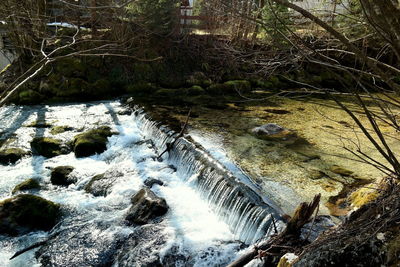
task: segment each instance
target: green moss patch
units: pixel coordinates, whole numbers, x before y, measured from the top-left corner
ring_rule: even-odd
[[[100,127],[96,129],[90,130],[84,133],[79,134],[74,137],[73,144],[73,149],[76,157],[85,157],[104,152],[106,150],[107,138],[114,134],[109,127],[105,126],[104,127]]]
[[[6,234],[14,236],[24,234],[36,230],[43,230],[48,231],[57,223],[60,216],[60,207],[59,205],[40,197],[28,194],[21,194],[0,202],[0,234]]]
[[[14,187],[13,191],[12,189],[12,194],[14,194],[19,191],[24,191],[36,189],[40,189],[40,185],[38,181],[36,179],[32,179],[32,178],[21,183]]]
[[[37,137],[32,140],[31,143],[32,152],[39,155],[49,158],[57,156],[68,153],[68,151],[64,148],[61,140],[47,137]]]

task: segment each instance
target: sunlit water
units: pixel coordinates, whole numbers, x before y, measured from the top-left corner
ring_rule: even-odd
[[[12,138],[9,147],[19,147],[30,151],[30,141],[36,136],[51,136],[69,142],[77,133],[103,125],[109,126],[120,134],[109,137],[107,149],[104,153],[85,158],[76,159],[73,153],[48,159],[40,156],[28,156],[11,166],[0,166],[0,200],[10,197],[12,189],[18,184],[29,178],[36,178],[41,181],[42,189],[33,193],[62,205],[64,216],[62,220],[50,233],[36,232],[19,237],[13,238],[0,235],[0,266],[42,266],[35,258],[36,248],[10,261],[9,259],[15,252],[32,244],[45,239],[53,233],[59,232],[66,237],[51,247],[55,252],[51,261],[59,266],[86,266],[85,263],[101,264],[104,255],[115,254],[118,249],[117,242],[122,241],[134,232],[135,228],[124,223],[124,219],[129,208],[131,196],[141,188],[145,179],[149,177],[160,179],[164,182],[164,186],[155,185],[152,189],[155,193],[165,199],[170,208],[162,223],[162,233],[168,238],[162,250],[153,252],[160,254],[161,260],[173,246],[182,254],[191,259],[190,265],[201,266],[217,266],[226,264],[234,258],[241,244],[226,222],[210,208],[210,204],[199,191],[195,185],[197,177],[182,178],[180,172],[175,172],[168,160],[160,161],[154,160],[159,152],[150,144],[142,141],[152,138],[151,133],[145,131],[131,115],[119,115],[125,108],[117,102],[30,107],[5,107],[0,110],[0,129],[2,136]],[[104,173],[113,178],[107,197],[97,197],[85,192],[84,187],[93,176]],[[77,182],[67,187],[55,186],[50,183],[51,167],[70,165],[75,168],[71,175],[77,178]],[[45,121],[53,126],[69,126],[75,129],[54,136],[50,134],[50,128],[25,127],[31,123]],[[204,253],[211,250],[218,253]],[[114,266],[119,264],[114,260]]]

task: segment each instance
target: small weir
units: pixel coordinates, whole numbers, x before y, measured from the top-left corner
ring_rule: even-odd
[[[197,189],[205,200],[206,199],[218,216],[226,222],[234,234],[236,238],[247,244],[251,244],[263,237],[267,237],[283,225],[279,212],[269,205],[264,202],[261,197],[245,184],[235,177],[225,168],[211,157],[201,146],[185,138],[179,138],[169,152],[168,161],[176,167],[178,174],[181,178],[196,184]],[[167,127],[155,122],[141,109],[136,107],[135,113],[136,119],[144,132],[151,133],[148,137],[153,140],[158,140],[155,145],[159,151],[164,151],[168,143],[172,143],[175,139],[176,133]]]
[[[12,106],[0,108],[0,126],[4,147],[17,147],[29,151],[31,139],[42,136],[56,138],[67,144],[79,133],[101,126],[109,126],[119,134],[109,137],[106,152],[88,157],[76,158],[73,152],[51,158],[34,155],[25,156],[13,165],[0,165],[0,201],[12,196],[11,192],[16,185],[30,178],[37,179],[42,189],[25,192],[37,195],[62,205],[63,219],[49,232],[38,231],[17,237],[0,235],[0,266],[112,266],[125,267],[158,264],[165,266],[224,266],[233,260],[235,256],[243,247],[243,243],[250,244],[281,229],[284,224],[278,209],[268,203],[254,190],[217,161],[199,144],[187,138],[179,138],[169,152],[164,154],[162,160],[157,160],[157,156],[174,140],[177,133],[153,120],[141,108],[124,105],[117,101],[24,107]],[[131,197],[144,186],[144,181],[150,177],[164,181],[164,186],[154,185],[151,189],[157,195],[165,199],[169,207],[168,213],[158,220],[143,226],[130,226],[125,223],[126,214],[131,206]],[[68,186],[53,185],[50,180],[51,168],[67,165],[75,168],[71,174],[76,182]],[[97,175],[108,177],[102,185],[107,193],[103,196],[96,196],[85,191],[85,186]],[[15,252],[47,239],[43,246],[27,252],[11,261],[9,259]],[[50,127],[33,127],[36,125],[68,126],[69,131],[53,134]]]

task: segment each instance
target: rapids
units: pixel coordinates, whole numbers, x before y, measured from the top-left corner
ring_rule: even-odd
[[[101,154],[79,159],[72,153],[48,159],[41,156],[27,156],[14,165],[0,166],[0,201],[9,198],[14,187],[28,178],[36,178],[41,182],[42,189],[33,193],[62,205],[63,217],[60,223],[49,232],[35,232],[19,237],[0,236],[0,266],[142,266],[154,263],[158,258],[164,266],[222,266],[232,260],[244,247],[274,232],[273,224],[280,229],[283,224],[278,211],[247,185],[249,181],[243,182],[210,156],[202,147],[182,137],[170,152],[165,154],[162,160],[157,160],[157,156],[174,137],[176,133],[150,120],[141,109],[135,108],[131,113],[129,108],[118,101],[78,104],[37,106],[8,106],[0,109],[0,123],[1,139],[7,140],[5,147],[18,147],[30,151],[30,142],[34,137],[51,136],[69,142],[76,134],[105,124],[120,133],[109,138],[107,150]],[[168,213],[153,225],[140,227],[127,226],[123,220],[130,205],[130,197],[141,188],[148,176],[164,181],[164,186],[154,185],[151,189],[159,196],[165,198],[170,208]],[[104,173],[113,178],[107,197],[97,197],[85,192],[84,187],[93,176]],[[50,183],[51,168],[70,164],[75,168],[71,175],[78,179],[76,183],[66,187],[55,186]],[[43,247],[32,250],[10,261],[9,259],[16,251],[51,237]],[[70,126],[73,130],[52,136],[49,127],[29,127],[34,123],[56,126]],[[141,244],[129,245],[133,238],[145,240]],[[135,250],[141,253],[130,253]]]

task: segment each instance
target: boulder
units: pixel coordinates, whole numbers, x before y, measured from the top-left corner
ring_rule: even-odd
[[[261,126],[253,128],[252,131],[253,134],[262,139],[273,141],[286,141],[293,140],[297,139],[297,134],[292,131],[285,128],[277,124],[273,123],[268,123]]]
[[[32,153],[36,154],[49,158],[69,153],[69,151],[63,144],[61,140],[47,137],[35,137],[31,142]]]
[[[14,187],[13,191],[12,189],[12,194],[14,194],[19,191],[23,191],[36,189],[40,189],[40,185],[38,181],[36,179],[32,179],[32,178],[21,183]]]
[[[74,167],[70,166],[59,166],[55,168],[54,168],[51,173],[51,183],[54,185],[68,186],[76,182],[76,179],[69,177],[69,175],[74,169]]]
[[[148,178],[144,181],[144,185],[145,185],[150,188],[155,184],[157,184],[161,186],[164,184],[161,180],[149,177],[150,178]]]
[[[21,194],[0,202],[0,234],[5,234],[13,236],[25,234],[31,231],[40,230],[48,231],[56,224],[60,216],[60,207],[59,205],[40,197],[28,194]]]
[[[93,129],[75,136],[72,144],[74,152],[76,157],[85,157],[104,152],[106,150],[107,138],[114,134],[109,127],[105,126]]]
[[[84,189],[87,193],[91,193],[95,196],[107,196],[109,192],[109,190],[113,184],[115,180],[115,178],[106,176],[105,174],[101,174],[94,176],[88,183]]]
[[[131,200],[132,205],[127,214],[126,219],[129,224],[135,224],[142,225],[147,224],[151,220],[155,218],[163,215],[167,212],[169,207],[164,199],[157,196],[148,188],[143,188],[134,195]]]
[[[6,165],[9,164],[13,164],[15,163],[23,157],[23,156],[28,155],[28,152],[24,151],[23,149],[17,148],[9,148],[0,151],[0,164]]]

